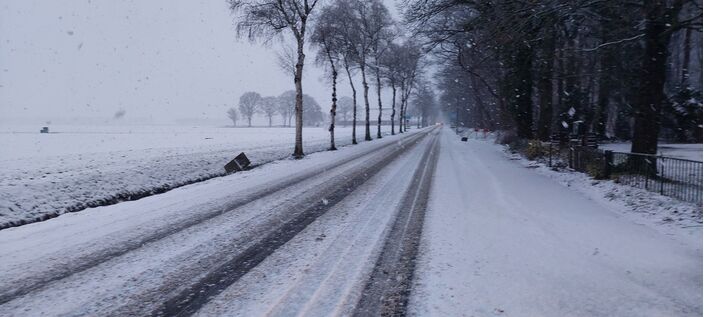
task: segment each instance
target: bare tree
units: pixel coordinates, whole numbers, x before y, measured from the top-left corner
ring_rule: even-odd
[[[273,118],[277,114],[279,99],[276,97],[263,97],[260,102],[260,109],[263,114],[268,118],[268,126],[271,127]]]
[[[419,47],[408,40],[402,47],[402,51],[399,76],[401,93],[401,101],[399,121],[399,132],[402,133],[407,130],[406,121],[408,102],[416,82],[416,80],[420,66],[421,53]]]
[[[342,65],[345,70],[352,94],[352,144],[357,144],[356,134],[357,116],[357,90],[353,79],[353,75],[356,70],[354,62],[358,59],[358,49],[357,44],[361,42],[359,39],[361,35],[358,31],[360,28],[360,22],[354,15],[350,1],[342,0],[338,0],[333,3],[334,15],[337,19],[338,26],[343,32],[341,45],[345,46],[341,50],[341,59]]]
[[[304,126],[319,126],[322,121],[323,123],[323,113],[320,106],[314,98],[306,94],[303,97],[303,122]]]
[[[345,123],[349,121],[349,116],[351,113],[353,109],[353,99],[349,97],[345,96],[342,96],[338,101],[338,106],[337,110],[338,114],[342,119]]]
[[[417,90],[412,101],[416,117],[418,118],[417,123],[417,127],[419,128],[428,126],[431,120],[435,119],[435,114],[437,110],[437,106],[435,94],[433,92],[432,86],[430,82],[423,78],[418,78]]]
[[[513,131],[520,138],[538,138],[546,141],[552,135],[566,136],[574,134],[585,142],[588,132],[603,138],[633,139],[631,152],[655,154],[660,140],[689,130],[700,136],[701,116],[696,110],[684,110],[682,96],[689,100],[701,100],[701,90],[691,91],[683,81],[693,69],[698,74],[697,87],[701,86],[701,62],[691,65],[686,61],[690,53],[700,54],[700,47],[693,51],[686,40],[695,31],[701,39],[702,19],[701,1],[685,0],[599,1],[579,0],[495,1],[419,0],[406,0],[405,20],[425,39],[427,46],[444,65],[444,74],[438,74],[441,82],[448,83],[460,77],[462,88],[472,90],[465,107],[456,107],[457,117],[480,118],[473,123],[481,126]],[[444,101],[461,100],[462,96],[455,88],[444,92]],[[470,75],[457,76],[455,65]],[[691,120],[681,121],[677,119],[691,114]]]
[[[295,112],[295,105],[296,95],[295,91],[287,91],[283,93],[278,97],[278,104],[277,102],[278,107],[277,111],[282,118],[283,125],[291,127],[291,120]]]
[[[354,30],[360,34],[351,38],[352,45],[349,47],[355,49],[353,56],[362,76],[363,91],[365,106],[365,140],[372,140],[370,130],[370,115],[369,92],[369,85],[367,75],[372,47],[388,21],[380,21],[378,18],[379,14],[376,12],[385,8],[383,4],[380,0],[352,0],[350,5],[352,14],[357,21],[359,29]]]
[[[396,107],[397,91],[399,87],[402,68],[402,63],[403,49],[400,45],[390,42],[388,46],[387,52],[380,61],[380,67],[385,78],[392,91],[392,110],[390,115],[391,129],[391,134],[395,135],[395,125]]]
[[[336,7],[330,6],[322,9],[319,20],[312,36],[312,40],[318,47],[318,56],[317,60],[319,64],[324,64],[329,71],[331,76],[332,95],[330,113],[330,125],[328,130],[330,133],[330,150],[336,150],[335,141],[335,120],[337,108],[337,88],[338,66],[340,58],[340,50],[344,49],[343,38],[345,33],[338,26],[336,12]]]
[[[238,15],[237,30],[238,35],[245,36],[252,41],[260,39],[267,41],[280,34],[285,30],[289,30],[295,39],[297,56],[294,79],[296,90],[296,104],[295,108],[296,122],[296,129],[295,144],[293,156],[298,159],[304,157],[302,137],[303,115],[303,93],[302,80],[305,58],[304,49],[308,24],[310,18],[319,0],[229,0],[231,10]]]
[[[370,24],[370,32],[365,32],[365,36],[369,36],[370,48],[374,64],[370,65],[374,72],[376,83],[376,88],[378,108],[377,133],[377,138],[382,138],[381,132],[382,112],[383,107],[381,95],[382,85],[382,59],[387,51],[389,42],[392,41],[395,35],[393,30],[394,22],[385,5],[379,1],[374,1],[370,3],[372,11],[369,18]]]
[[[259,104],[261,100],[260,94],[255,92],[245,92],[240,98],[239,109],[241,114],[246,118],[247,118],[248,123],[249,128],[252,126],[251,122],[253,117],[258,111]]]
[[[237,110],[234,108],[229,108],[227,112],[227,115],[230,120],[232,120],[233,124],[234,127],[235,125],[236,127],[238,118],[239,118]]]

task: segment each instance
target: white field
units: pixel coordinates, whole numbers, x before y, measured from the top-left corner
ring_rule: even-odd
[[[174,126],[50,126],[50,134],[39,134],[39,126],[0,126],[0,163],[3,167],[0,171],[0,228],[14,222],[24,222],[110,201],[132,195],[148,193],[157,188],[169,188],[220,175],[224,172],[223,166],[240,152],[245,151],[254,165],[287,158],[293,153],[294,128],[249,128]],[[329,133],[324,127],[304,128],[304,151],[308,153],[325,150],[329,147]],[[339,146],[351,144],[351,127],[336,128],[336,140]],[[363,140],[363,129],[358,125],[357,136],[359,141]],[[382,127],[386,133],[390,127]]]

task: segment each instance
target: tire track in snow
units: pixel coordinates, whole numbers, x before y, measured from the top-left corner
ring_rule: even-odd
[[[353,314],[357,316],[404,316],[411,290],[416,258],[418,251],[429,194],[434,172],[438,159],[438,131],[434,131],[430,151],[426,152],[414,174],[412,183],[405,195],[398,215],[387,237],[380,255]]]
[[[324,200],[319,200],[311,205],[310,202],[302,202],[290,208],[294,210],[304,210],[294,217],[269,233],[257,243],[249,247],[209,273],[198,282],[188,287],[176,296],[167,301],[160,307],[152,312],[151,316],[189,316],[195,313],[212,298],[223,291],[260,263],[335,205],[341,201],[370,178],[379,172],[393,161],[397,157],[419,144],[419,140],[430,132],[425,132],[411,137],[413,146],[406,146],[395,149],[379,159],[373,164],[355,172],[348,180],[328,189]]]
[[[16,281],[10,288],[0,289],[0,305],[18,298],[40,289],[52,283],[66,278],[94,267],[100,264],[140,248],[144,245],[158,241],[238,208],[252,202],[277,193],[285,189],[327,172],[336,166],[340,166],[376,152],[387,150],[384,146],[367,150],[312,171],[306,172],[291,178],[271,184],[266,184],[257,188],[249,195],[232,201],[220,208],[205,211],[193,217],[180,222],[176,225],[162,227],[138,238],[126,240],[123,245],[100,252],[90,254],[68,261],[32,277],[31,280]],[[423,131],[400,139],[403,144],[415,143],[429,132]],[[401,150],[408,148],[403,146]]]

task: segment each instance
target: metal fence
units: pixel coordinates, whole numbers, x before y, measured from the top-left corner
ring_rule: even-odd
[[[588,173],[596,178],[613,179],[617,182],[655,192],[684,201],[702,204],[702,181],[703,167],[702,162],[655,155],[605,151],[585,146],[570,146],[565,157],[570,168],[582,172]]]
[[[622,183],[656,192],[685,201],[702,203],[702,162],[661,156],[618,152],[605,151],[605,157],[608,162],[606,174]]]

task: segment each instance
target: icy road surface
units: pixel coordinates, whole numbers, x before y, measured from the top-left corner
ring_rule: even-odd
[[[414,312],[419,315],[452,316],[702,316],[702,234],[669,236],[620,214],[507,158],[494,144],[476,140],[461,142],[446,128],[440,142],[441,151],[426,218],[415,289],[411,301]]]

